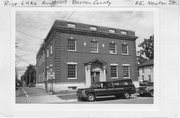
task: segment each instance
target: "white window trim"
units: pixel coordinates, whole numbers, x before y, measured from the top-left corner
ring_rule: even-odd
[[[128,67],[129,77],[125,77],[123,76],[124,79],[129,79],[131,77],[130,72],[130,64],[122,64],[122,66],[128,66],[129,68]],[[123,72],[123,74],[124,74],[124,73]]]
[[[110,43],[116,44],[115,45],[115,53],[111,52],[110,51],[109,49],[109,52],[110,54],[117,54],[117,44],[113,42]]]
[[[114,29],[109,29],[109,31],[108,29],[109,33],[115,34],[116,32],[116,30]]]
[[[97,41],[93,41],[96,42],[97,42],[97,51],[89,51],[92,53],[98,53],[99,51],[99,46]],[[90,48],[91,48],[91,47],[90,46]]]
[[[76,28],[76,24],[72,23],[67,23],[67,27],[72,28]]]
[[[72,51],[73,52],[77,51],[77,45],[76,47],[77,42],[76,44],[76,39],[71,38],[67,40],[75,40],[75,50],[71,50],[67,49],[68,51]]]
[[[91,26],[88,28],[92,31],[97,31],[99,29],[95,26]]]
[[[73,64],[71,65],[76,65],[76,72],[75,76],[76,76],[75,78],[68,78],[67,76],[67,79],[77,79],[77,67],[77,62],[67,62],[67,65]]]
[[[110,66],[116,66],[117,68],[117,77],[111,77],[111,79],[118,79],[119,77],[118,76],[118,72],[119,68],[118,70],[118,64],[112,63],[114,64],[110,64]]]
[[[127,53],[123,53],[122,51],[122,55],[129,55],[129,48],[127,44],[126,43],[127,47]],[[123,43],[123,45],[124,45],[124,44]]]

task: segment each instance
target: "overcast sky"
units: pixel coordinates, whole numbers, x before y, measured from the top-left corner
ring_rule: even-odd
[[[36,55],[39,48],[42,43],[44,38],[46,38],[47,35],[51,27],[56,19],[62,20],[66,20],[76,22],[91,24],[110,27],[122,29],[126,29],[135,31],[136,35],[136,36],[140,37],[136,40],[136,46],[138,51],[138,44],[143,41],[144,38],[149,38],[153,33],[153,12],[149,11],[92,11],[94,12],[88,11],[77,11],[73,12],[73,11],[54,12],[52,11],[48,12],[40,11],[42,12],[32,11],[17,11],[16,14],[16,65],[18,72],[19,76],[21,76],[25,70],[28,65],[31,64],[35,65],[36,63]]]

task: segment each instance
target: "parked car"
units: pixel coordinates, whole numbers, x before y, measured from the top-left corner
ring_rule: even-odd
[[[137,88],[137,91],[139,94],[141,96],[145,94],[148,94],[153,97],[154,95],[154,86],[153,82],[148,82],[145,84],[141,84],[141,86]]]
[[[18,90],[21,86],[22,88],[22,84],[20,80],[16,80],[16,90]]]
[[[122,96],[126,99],[129,99],[131,95],[132,94],[136,92],[136,90],[134,84],[133,84],[131,79],[123,79],[121,80],[112,81],[106,82],[98,82],[94,84],[89,88],[79,89],[77,91],[77,96],[78,100],[85,99],[91,102],[96,100],[95,99],[99,96],[111,96],[113,95],[118,98]]]

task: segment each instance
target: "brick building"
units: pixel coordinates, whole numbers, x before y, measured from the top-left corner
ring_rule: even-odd
[[[92,25],[79,23],[56,20],[39,50],[36,57],[37,63],[37,74],[36,72],[37,80],[37,87],[45,88],[49,91],[72,90],[79,88],[85,87],[89,87],[92,83],[100,81],[109,81],[113,80],[131,78],[134,82],[138,81],[137,65],[136,52],[136,48],[135,41],[137,38],[134,31],[125,30],[113,28]]]

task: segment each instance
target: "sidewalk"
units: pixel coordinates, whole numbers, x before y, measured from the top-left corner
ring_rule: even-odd
[[[70,102],[73,100],[71,99],[61,99],[61,97],[57,97],[64,94],[62,94],[58,93],[60,94],[51,95],[50,93],[46,93],[45,90],[40,89],[35,87],[25,87],[20,89],[15,93],[19,93],[17,94],[16,95],[16,103],[28,103],[32,104],[30,103],[43,104],[41,103],[50,104],[59,103]],[[72,101],[76,101],[75,99]]]

